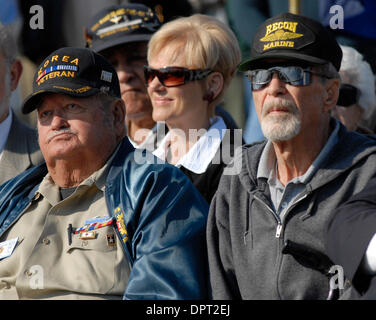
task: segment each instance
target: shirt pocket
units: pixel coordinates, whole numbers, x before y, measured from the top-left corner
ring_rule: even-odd
[[[81,236],[86,233],[76,234],[72,234],[72,243],[68,246],[67,251],[69,254],[75,250],[91,250],[103,252],[107,252],[116,250],[116,236],[115,231],[112,226],[108,226],[102,228],[87,232],[86,231],[87,236]],[[93,239],[90,235],[94,235]]]
[[[88,293],[106,294],[115,284],[115,271],[117,256],[117,241],[115,232],[112,226],[109,226],[94,230],[95,234],[95,238],[89,239],[88,237],[84,238],[80,238],[80,234],[72,234],[72,243],[66,248],[65,253],[66,259],[71,262],[66,264],[66,272],[70,279],[73,279],[71,285],[78,291]]]

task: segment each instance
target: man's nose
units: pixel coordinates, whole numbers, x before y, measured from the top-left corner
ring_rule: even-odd
[[[279,73],[277,72],[273,72],[272,78],[267,87],[267,90],[268,94],[273,95],[277,95],[282,94],[286,92],[286,83],[280,79]]]
[[[53,130],[58,130],[69,127],[69,124],[63,111],[55,111],[52,117],[51,126]]]
[[[116,69],[118,77],[120,83],[125,83],[131,81],[135,76],[135,74],[134,67],[131,66],[123,63],[124,64],[119,64]]]

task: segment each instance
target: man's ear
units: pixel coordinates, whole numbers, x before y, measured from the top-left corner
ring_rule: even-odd
[[[121,136],[125,135],[125,131],[126,127],[125,122],[125,114],[126,116],[125,109],[125,105],[124,101],[120,98],[115,100],[114,100],[111,105],[111,111],[113,116],[114,126],[117,136]]]
[[[11,88],[12,91],[16,90],[17,87],[22,73],[23,67],[21,61],[17,60],[16,60],[11,64],[10,70],[10,74]]]
[[[340,80],[338,79],[331,79],[326,81],[324,87],[325,87],[324,104],[323,111],[325,112],[329,111],[335,107],[337,103],[339,94]]]

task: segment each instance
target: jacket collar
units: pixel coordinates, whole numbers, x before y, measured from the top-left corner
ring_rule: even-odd
[[[106,181],[108,182],[114,179],[120,172],[121,171],[124,164],[124,159],[127,158],[130,153],[134,152],[135,148],[134,147],[129,140],[128,137],[124,137],[120,144],[117,151],[113,158],[108,176]],[[148,152],[145,150],[139,151],[144,152]]]
[[[347,130],[345,126],[339,123],[338,134],[338,141],[328,153],[320,167],[306,187],[310,189],[315,189],[327,183],[335,178],[346,170],[355,165],[361,160],[373,153],[376,153],[376,137],[362,134]],[[265,178],[257,179],[257,174],[258,164],[261,158],[262,153],[267,143],[267,140],[244,146],[242,154],[242,169],[239,175],[239,178],[244,187],[250,192],[255,189],[264,189],[266,182]],[[336,119],[331,118],[331,126],[335,126]]]

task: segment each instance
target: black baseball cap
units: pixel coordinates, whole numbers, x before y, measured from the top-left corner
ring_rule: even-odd
[[[239,65],[238,70],[243,71],[257,69],[260,64],[266,59],[284,59],[305,62],[309,64],[324,64],[331,62],[338,71],[340,68],[342,57],[342,51],[334,36],[330,30],[326,28],[320,23],[307,17],[290,13],[282,13],[265,21],[257,30],[252,42],[250,58],[244,61]]]
[[[127,4],[123,5],[113,5],[102,10],[93,17],[89,27],[85,30],[86,46],[97,52],[119,45],[130,42],[147,41],[151,38],[152,34],[160,27],[163,21],[163,17],[161,13],[157,14],[150,8],[142,4]]]
[[[22,107],[22,111],[25,115],[37,108],[43,94],[48,93],[60,93],[76,97],[88,97],[97,93],[103,92],[115,97],[121,98],[119,81],[115,69],[104,57],[90,49],[84,48],[65,47],[57,50],[50,54],[39,66],[33,79],[33,92],[25,100]]]

